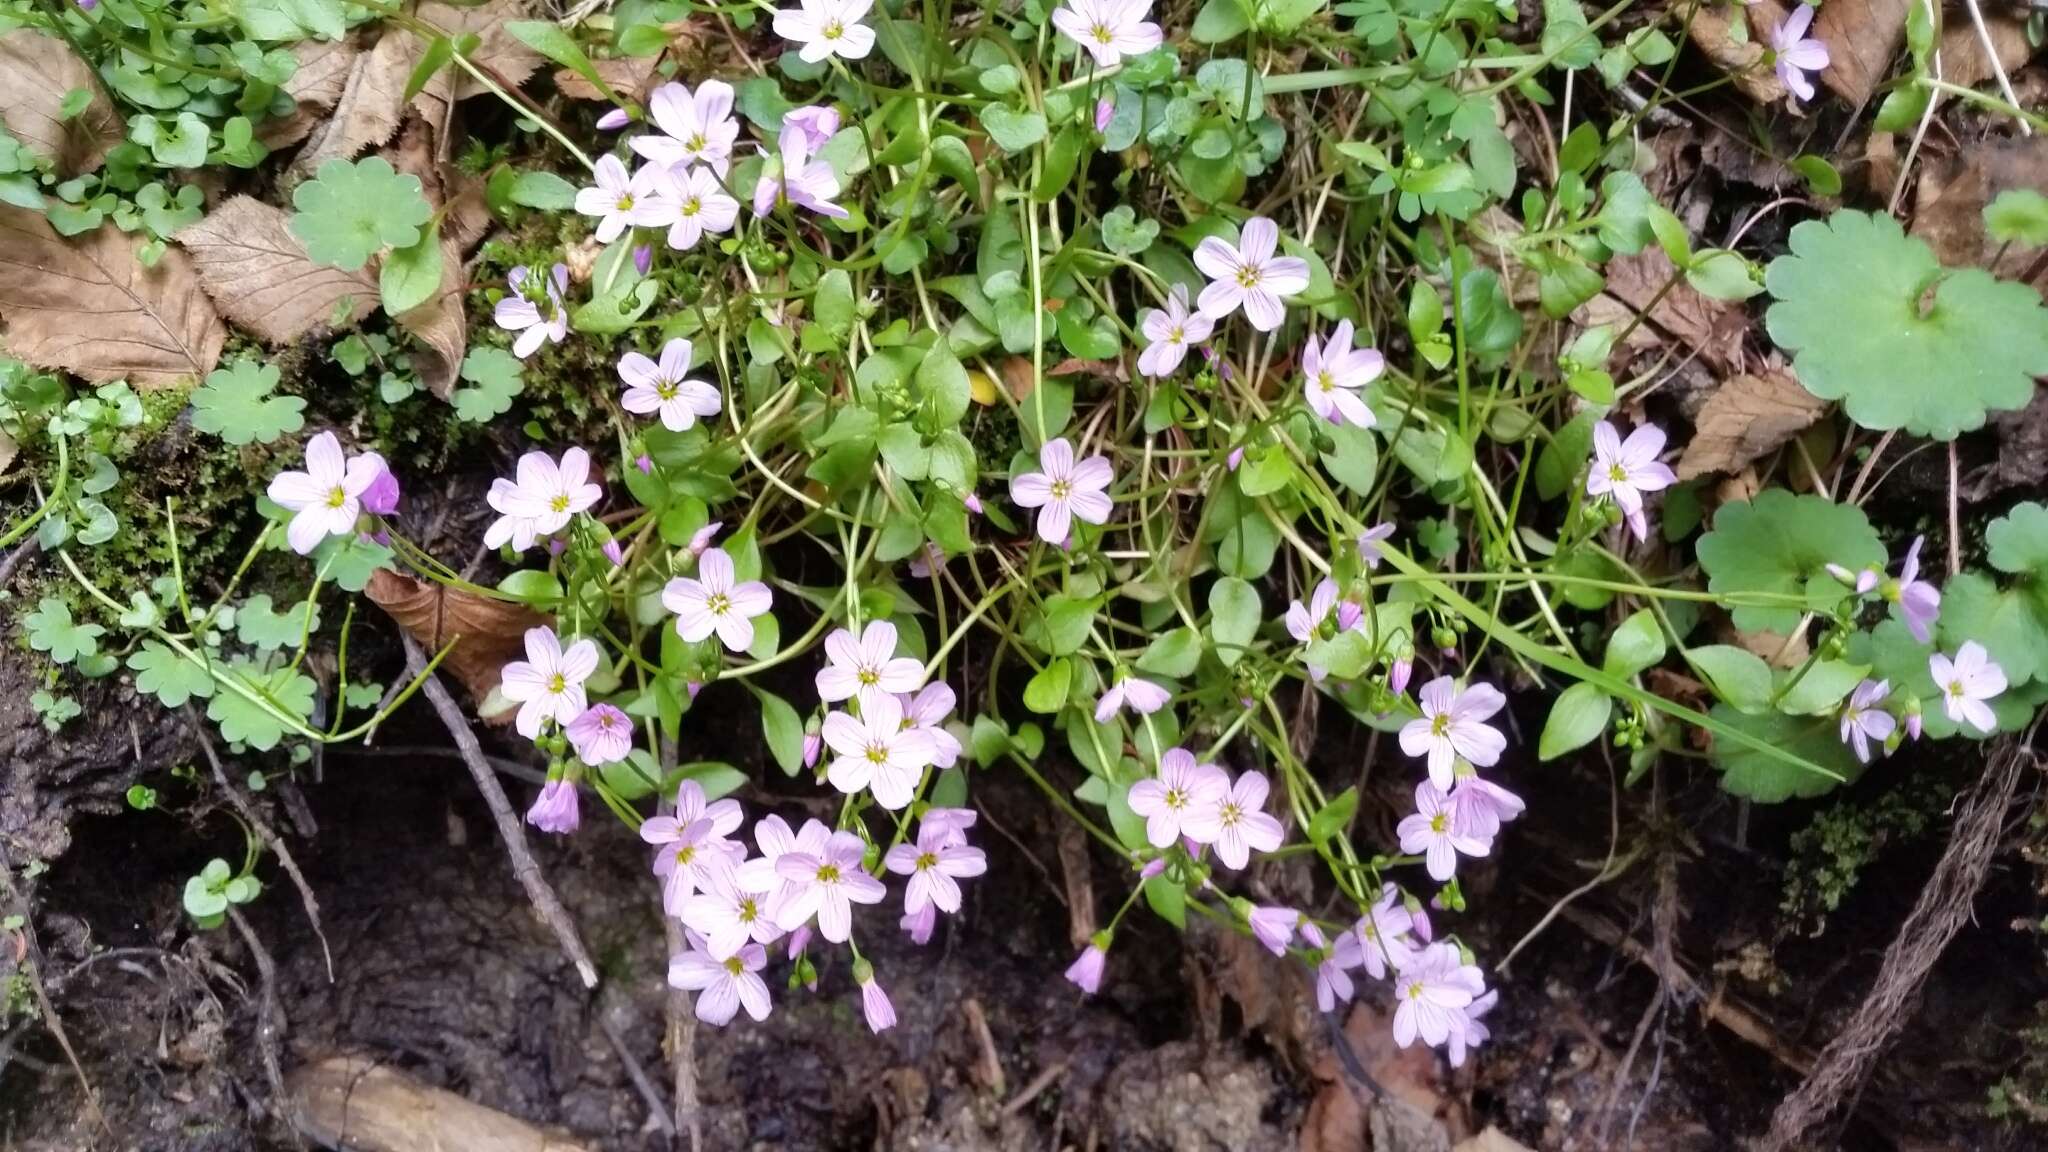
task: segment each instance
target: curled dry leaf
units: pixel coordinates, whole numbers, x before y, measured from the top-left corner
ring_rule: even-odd
[[[295,72],[281,90],[295,101],[294,111],[286,117],[265,119],[257,128],[257,136],[269,149],[278,150],[305,139],[314,129],[328,122],[328,114],[342,98],[361,51],[352,41],[304,40],[293,46],[291,52],[297,62]]]
[[[1944,265],[1951,267],[1981,266],[2010,277],[2024,275],[2030,261],[2021,255],[1993,265],[2005,246],[1987,234],[1982,211],[2002,192],[2009,189],[2048,189],[2048,134],[1982,141],[1944,161],[1929,161],[1920,166],[1911,233],[1926,240]],[[2034,278],[2036,288],[2048,288],[2048,271]]]
[[[92,71],[59,39],[25,27],[0,33],[0,118],[8,132],[36,153],[50,160],[61,175],[72,176],[98,168],[108,149],[121,141],[126,133],[122,122]],[[61,113],[69,91],[82,88],[92,94],[84,110],[67,120]]]
[[[1828,45],[1830,64],[1821,74],[1822,81],[1845,100],[1859,108],[1890,74],[1891,64],[1903,41],[1908,10],[1922,0],[1830,0],[1819,6],[1810,36]],[[1777,25],[1777,20],[1768,18],[1752,25],[1761,37]]]
[[[312,175],[328,159],[352,159],[366,149],[383,144],[397,131],[404,111],[404,90],[420,50],[411,34],[389,29],[370,51],[356,55],[351,64],[347,80],[324,126],[310,136],[309,143],[294,160],[291,171],[301,177]]]
[[[1764,60],[1766,50],[1764,38],[1785,17],[1786,9],[1774,0],[1761,0],[1750,9],[1702,5],[1691,13],[1689,35],[1694,44],[1711,62],[1730,75],[1736,87],[1758,103],[1768,105],[1783,101],[1788,91]],[[1747,13],[1749,21],[1746,40],[1738,43],[1730,34],[1731,19],[1744,19]]]
[[[452,393],[459,368],[466,350],[466,313],[463,301],[467,284],[467,270],[464,265],[462,252],[455,239],[444,237],[442,245],[442,280],[438,294],[426,302],[396,317],[397,322],[424,345],[415,353],[414,364],[422,383],[438,398],[447,400]]]
[[[638,57],[619,57],[594,60],[592,64],[597,73],[616,94],[625,98],[644,101],[653,85],[660,55]],[[609,98],[587,79],[573,70],[562,68],[552,74],[556,89],[563,97],[577,100],[607,102]]]
[[[280,209],[242,195],[225,201],[200,221],[182,230],[177,238],[191,256],[201,282],[222,315],[270,345],[294,342],[308,331],[334,324],[338,313],[351,326],[376,308],[379,297],[377,277],[368,269],[351,272],[314,263],[287,229],[287,215]]]
[[[479,69],[511,89],[519,86],[539,68],[544,58],[506,31],[505,24],[528,17],[530,6],[517,0],[495,0],[479,6],[463,7],[437,2],[420,4],[416,16],[454,39],[473,34],[479,38],[476,48],[465,57]],[[414,99],[413,105],[431,125],[444,126],[452,103],[484,94],[487,90],[468,73],[452,65],[439,72]],[[400,38],[415,46],[413,52],[423,51],[423,40],[409,36]]]
[[[551,624],[549,618],[524,606],[488,598],[381,569],[372,574],[364,593],[430,654],[455,641],[455,645],[440,667],[460,680],[479,704],[498,686],[503,665],[524,657],[523,636],[527,629]]]
[[[1780,446],[1819,419],[1828,406],[1801,387],[1788,370],[1782,368],[1730,377],[1708,397],[1695,419],[1695,433],[1674,469],[1682,481],[1708,473],[1735,471]]]
[[[585,1152],[585,1145],[421,1081],[362,1056],[335,1056],[298,1069],[287,1078],[288,1112],[296,1129],[323,1146],[359,1149],[363,1152],[421,1152],[426,1149],[463,1149],[467,1152]]]
[[[205,376],[216,364],[227,333],[202,287],[189,256],[179,248],[168,248],[153,269],[144,267],[136,255],[145,238],[123,233],[113,223],[68,242],[57,235],[42,215],[15,208],[0,208],[0,319],[5,321],[4,342],[7,353],[40,367],[63,369],[95,382],[125,378],[144,388]]]

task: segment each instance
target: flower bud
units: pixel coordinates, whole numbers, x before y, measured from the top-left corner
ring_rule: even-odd
[[[625,109],[616,107],[609,110],[597,119],[595,127],[602,131],[616,131],[622,129],[631,123],[631,116]]]
[[[651,272],[653,253],[651,245],[643,245],[635,246],[632,255],[633,263],[636,271],[640,276],[645,277]]]
[[[1112,121],[1115,110],[1115,103],[1113,98],[1105,97],[1098,100],[1094,112],[1094,124],[1097,132],[1105,132]]]
[[[380,516],[387,516],[396,512],[400,499],[400,484],[383,458],[375,452],[365,452],[362,457],[372,460],[377,470],[377,477],[360,496],[360,502],[364,511]]]

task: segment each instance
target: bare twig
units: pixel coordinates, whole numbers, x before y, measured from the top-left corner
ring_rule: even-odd
[[[598,1012],[598,1022],[606,1038],[620,1058],[630,1079],[646,1104],[659,1127],[672,1139],[678,1134],[667,1103],[658,1087],[649,1076],[641,1062],[633,1055],[608,1014],[600,1004]]]
[[[1004,1104],[1002,1111],[1004,1116],[1013,1116],[1020,1112],[1045,1091],[1066,1076],[1070,1067],[1069,1061],[1060,1060],[1046,1067],[1019,1091],[1017,1096]]]
[[[42,974],[44,967],[43,957],[33,929],[28,901],[14,881],[12,863],[0,847],[0,884],[9,903],[17,909],[22,919],[19,931],[25,953],[25,963],[18,965],[16,970],[25,974],[45,1028],[57,1042],[85,1094],[87,1110],[101,1130],[112,1136],[112,1131],[101,1108],[97,1093],[74,1049],[44,985]]]
[[[597,987],[597,970],[584,947],[573,921],[531,855],[519,818],[487,761],[465,715],[436,676],[428,671],[423,650],[408,636],[401,634],[410,675],[421,680],[422,690],[449,733],[492,814],[516,875],[536,911],[555,935],[562,950],[573,963],[587,989]]]
[[[227,910],[228,918],[249,948],[259,973],[259,990],[257,1035],[259,1051],[273,1094],[272,1111],[281,1114],[288,1108],[289,1095],[284,1082],[278,1050],[280,1038],[288,1031],[288,1021],[276,992],[276,968],[272,957],[238,908],[231,906]]]
[[[276,857],[297,890],[311,926],[321,946],[329,983],[334,982],[334,969],[331,951],[322,926],[317,898],[285,842],[255,810],[253,806],[232,783],[195,709],[188,702],[183,710],[186,721],[202,749],[217,784],[236,811]]]
[[[40,538],[35,535],[31,535],[0,560],[0,588],[5,588],[11,580],[16,569],[28,558],[38,553],[41,549]]]
[[[690,1152],[702,1152],[702,1127],[694,1046],[697,1023],[689,992],[671,985],[667,997],[667,1049],[674,1068],[675,1127],[687,1133]],[[656,906],[660,909],[668,955],[673,958],[681,955],[686,947],[680,922],[667,914],[661,885],[658,879],[655,883]],[[673,740],[664,738],[658,744],[658,762],[664,777],[674,768],[678,752]],[[673,811],[673,801],[667,797],[660,797],[656,810],[663,815]]]
[[[2002,94],[2007,102],[2017,109],[2023,109],[2024,105],[2014,90],[2005,67],[1991,38],[1981,12],[1978,0],[1964,0],[1964,4],[1972,22],[1977,39]],[[2016,117],[2022,136],[2031,136],[2033,132],[2031,124],[2025,117]]]

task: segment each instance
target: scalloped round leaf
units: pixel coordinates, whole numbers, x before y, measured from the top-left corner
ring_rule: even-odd
[[[2022,408],[2033,394],[2033,377],[2048,375],[2048,310],[2028,285],[2000,281],[1978,268],[1944,270],[1926,242],[1907,235],[1896,219],[1843,209],[1824,221],[1803,221],[1789,234],[1790,251],[1771,262],[1764,281],[1774,300],[1765,317],[1770,338],[1794,355],[1793,369],[1800,382],[1818,398],[1841,401],[1849,417],[1868,429],[1895,430],[1946,440],[1983,425],[1988,411]]]
[[[1860,777],[1864,767],[1840,740],[1834,717],[1792,717],[1777,713],[1747,714],[1725,704],[1716,704],[1711,713],[1714,719],[1838,775],[1840,779],[1789,764],[1732,740],[1716,740],[1711,756],[1722,771],[1722,787],[1729,793],[1761,803],[1777,803],[1788,799],[1817,797]]]
[[[1820,496],[1770,488],[1751,501],[1724,505],[1716,514],[1713,529],[1701,537],[1697,545],[1698,560],[1709,575],[1709,590],[1718,593],[1748,592],[1803,596],[1809,610],[1824,611],[1840,600],[1846,590],[1825,572],[1825,564],[1834,563],[1856,571],[1886,563],[1886,551],[1862,509],[1837,503]],[[1742,605],[1731,609],[1734,622],[1742,631],[1769,631],[1788,635],[1798,624],[1801,608]]]
[[[1989,561],[1994,567],[2009,574],[2048,577],[2048,507],[2032,501],[2015,506],[2004,516],[1992,522],[1985,534]]]

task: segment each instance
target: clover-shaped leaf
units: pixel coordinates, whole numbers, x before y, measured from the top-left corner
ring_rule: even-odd
[[[207,698],[213,694],[215,686],[210,672],[196,660],[173,650],[156,640],[148,640],[128,658],[127,667],[135,673],[136,690],[153,695],[167,708],[181,707],[193,698]]]
[[[391,548],[361,534],[330,537],[316,549],[313,558],[320,572],[324,572],[328,580],[346,592],[361,592],[374,572],[391,566],[393,555]]]
[[[240,357],[231,364],[209,373],[204,384],[191,393],[194,428],[217,435],[231,445],[266,444],[303,428],[305,401],[299,397],[271,395],[281,379],[277,367]]]
[[[100,625],[75,622],[69,604],[55,597],[45,597],[40,600],[37,610],[25,618],[31,649],[48,654],[54,663],[65,664],[98,653],[98,639],[105,631]]]
[[[2033,189],[2012,188],[2002,191],[1982,212],[1988,236],[2002,243],[2016,243],[2026,247],[2040,247],[2048,244],[2048,197]]]
[[[1132,207],[1126,204],[1113,207],[1102,219],[1101,230],[1104,247],[1110,252],[1134,257],[1149,248],[1159,233],[1160,227],[1158,221],[1152,219],[1138,220]]]
[[[216,691],[206,712],[219,726],[226,739],[263,752],[274,748],[283,738],[285,727],[269,709],[231,689]],[[316,685],[309,676],[284,670],[267,674],[255,665],[245,662],[237,662],[228,669],[250,690],[264,696],[281,711],[303,722],[312,709]]]
[[[458,417],[469,422],[484,423],[509,411],[513,400],[523,389],[521,362],[505,349],[485,346],[473,349],[464,357],[459,374],[470,386],[457,389],[451,397]]]
[[[316,178],[297,187],[292,198],[296,211],[288,227],[314,261],[352,271],[362,269],[374,254],[385,248],[406,248],[420,240],[421,228],[433,216],[417,177],[399,173],[384,159],[375,156],[356,161],[332,159],[321,165]]]
[[[1944,440],[1983,425],[1987,411],[2022,408],[2033,393],[2032,376],[2048,375],[2048,310],[2025,284],[2001,282],[1978,268],[1944,270],[1925,241],[1907,236],[1893,217],[1843,210],[1824,221],[1802,222],[1790,232],[1790,252],[1771,262],[1765,284],[1775,300],[1765,318],[1772,340],[1795,355],[1793,369],[1801,384],[1821,399],[1842,401],[1848,416],[1869,429],[1905,431]]]
[[[1830,562],[1854,571],[1885,564],[1885,550],[1861,508],[1836,503],[1817,495],[1797,495],[1782,489],[1768,489],[1751,501],[1724,505],[1715,516],[1714,527],[1697,544],[1698,558],[1709,576],[1709,590],[1718,593],[1770,593],[1803,597],[1805,610],[1824,611],[1840,600],[1846,590],[1824,570]],[[1734,607],[1731,614],[1739,630],[1789,633],[1798,623],[1801,607],[1746,604]]]
[[[1992,522],[1985,532],[1989,561],[2000,571],[2048,583],[2048,506],[2033,501],[2016,505],[2007,515]]]
[[[307,606],[302,603],[293,605],[281,613],[274,609],[272,599],[268,594],[259,594],[243,602],[236,623],[237,636],[245,643],[266,652],[284,648],[296,648],[304,632],[318,628],[319,618],[317,607],[313,608],[310,629],[307,620]]]

